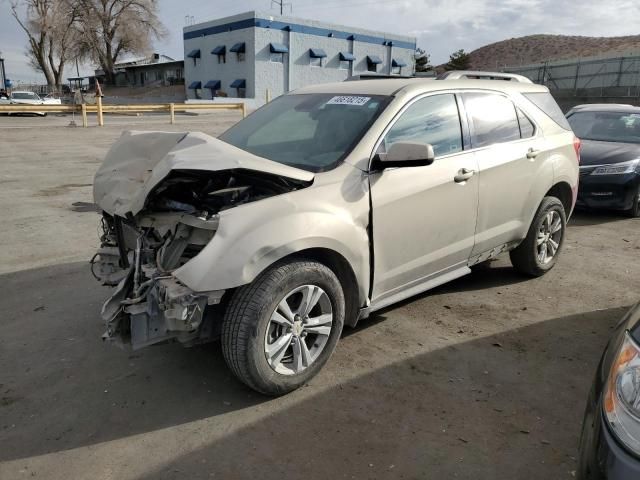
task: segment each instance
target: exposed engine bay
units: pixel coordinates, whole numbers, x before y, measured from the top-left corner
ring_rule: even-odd
[[[309,186],[310,181],[285,177],[274,173],[243,168],[212,170],[180,168],[172,169],[152,187],[147,180],[154,177],[152,170],[146,181],[138,182],[138,190],[149,189],[141,208],[135,214],[130,210],[122,216],[121,211],[129,205],[110,193],[114,190],[104,187],[114,180],[103,166],[96,176],[94,191],[103,190],[102,198],[109,198],[104,203],[100,226],[100,248],[90,262],[92,274],[104,285],[117,287],[114,293],[104,304],[102,312],[107,328],[104,338],[124,345],[129,344],[135,349],[167,340],[176,340],[188,346],[212,340],[216,337],[216,305],[220,304],[225,291],[195,292],[178,281],[171,273],[188,262],[194,260],[215,235],[219,224],[219,213],[224,210]],[[124,177],[131,185],[134,175],[125,176],[123,170],[113,170],[114,177]],[[138,192],[130,188],[132,200]],[[100,186],[99,177],[104,180]]]

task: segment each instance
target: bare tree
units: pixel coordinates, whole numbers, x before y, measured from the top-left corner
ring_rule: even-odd
[[[166,34],[166,30],[158,16],[158,0],[76,0],[81,7],[81,16],[78,24],[82,34],[83,45],[85,54],[100,66],[105,74],[106,82],[110,84],[115,83],[115,77],[114,66],[122,55],[127,53],[138,54],[149,52],[152,46],[153,40],[163,38]]]
[[[76,2],[69,0],[13,0],[11,4],[11,13],[26,34],[28,39],[27,54],[33,67],[43,73],[49,86],[57,89],[61,87],[65,65],[76,58],[79,53],[77,31],[74,27],[79,12]]]

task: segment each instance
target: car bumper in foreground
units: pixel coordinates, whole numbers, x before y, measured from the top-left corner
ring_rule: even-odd
[[[638,189],[640,185],[640,175],[633,173],[624,175],[600,175],[596,176],[588,174],[581,174],[577,201],[577,205],[590,208],[605,208],[623,210],[627,210],[631,208],[635,197],[638,193]]]

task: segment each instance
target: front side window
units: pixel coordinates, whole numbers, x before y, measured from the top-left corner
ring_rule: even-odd
[[[394,142],[416,142],[433,145],[436,157],[463,151],[461,126],[457,104],[453,94],[442,94],[426,97],[415,102],[401,115],[385,136],[378,153],[387,151]]]
[[[577,137],[584,140],[604,141],[608,142],[631,143],[640,143],[640,114],[624,112],[602,111],[586,111],[584,112],[576,112],[569,117],[568,121]]]
[[[473,124],[473,131],[471,143],[473,148],[485,147],[493,144],[509,142],[520,139],[520,128],[514,104],[511,100],[499,94],[487,93],[464,93],[463,96],[465,108]]]
[[[269,103],[232,127],[219,137],[223,141],[258,156],[277,162],[315,172],[328,170],[336,166],[355,146],[373,122],[387,105],[390,97],[374,95],[294,94],[282,96]]]

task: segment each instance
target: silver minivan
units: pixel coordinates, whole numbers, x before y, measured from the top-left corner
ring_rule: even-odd
[[[345,324],[352,326],[373,312],[471,272],[470,267],[508,251],[515,268],[527,275],[541,276],[553,267],[563,246],[566,222],[575,204],[579,172],[579,144],[548,89],[513,75],[492,74],[490,80],[477,73],[456,72],[441,80],[404,78],[363,80],[306,87],[279,97],[229,129],[217,139],[201,133],[125,132],[112,148],[95,177],[94,196],[102,211],[101,247],[92,261],[93,274],[106,285],[118,285],[101,310],[107,327],[104,338],[136,348],[171,340],[187,346],[220,339],[227,364],[240,380],[261,393],[276,395],[294,390],[315,375],[330,358]]]

